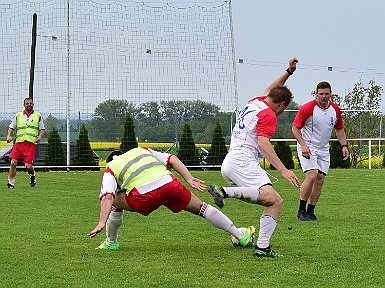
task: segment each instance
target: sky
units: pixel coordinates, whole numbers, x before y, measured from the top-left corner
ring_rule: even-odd
[[[294,101],[301,105],[312,99],[311,92],[320,81],[328,81],[332,86],[333,93],[342,96],[347,94],[360,79],[366,87],[371,79],[385,89],[385,23],[382,16],[385,11],[385,1],[381,0],[264,0],[232,0],[232,8],[236,59],[243,59],[243,64],[237,63],[237,84],[239,103],[241,104],[263,92],[265,87],[269,84],[285,70],[289,59],[294,56],[299,60],[297,71],[286,83],[294,95]],[[382,97],[381,110],[385,114],[385,93]],[[167,3],[187,3],[192,1],[170,0]],[[196,2],[192,3],[205,3],[205,1]]]
[[[234,33],[235,57],[236,62],[238,102],[241,108],[247,100],[260,95],[270,83],[285,71],[289,59],[294,56],[299,59],[298,68],[294,75],[290,77],[286,84],[294,94],[294,101],[301,105],[312,99],[311,93],[319,82],[324,81],[331,82],[333,93],[343,96],[350,92],[357,82],[361,80],[364,85],[368,86],[369,81],[373,80],[380,86],[385,88],[385,24],[383,20],[383,14],[385,10],[385,0],[379,0],[264,0],[233,0],[231,4]],[[129,2],[145,3],[151,6],[168,3],[185,7],[191,4],[218,3],[224,2],[216,0],[163,0],[159,1],[149,0],[140,1],[126,0]],[[381,110],[385,115],[385,93],[382,97]],[[20,0],[0,0],[0,3],[14,3]],[[98,3],[115,2],[112,0],[93,0]],[[125,0],[120,0],[119,2],[124,4]],[[244,63],[238,63],[241,58]]]

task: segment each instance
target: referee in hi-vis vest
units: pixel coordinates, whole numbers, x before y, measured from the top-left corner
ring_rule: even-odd
[[[33,187],[36,185],[36,178],[33,163],[36,150],[36,146],[42,138],[45,132],[43,118],[40,113],[34,110],[33,98],[24,98],[24,111],[17,113],[10,123],[7,136],[7,141],[9,144],[12,140],[13,131],[16,130],[16,138],[10,157],[11,161],[10,166],[7,187],[12,190],[15,185],[16,167],[19,160],[23,160],[27,171],[30,177],[30,186]]]

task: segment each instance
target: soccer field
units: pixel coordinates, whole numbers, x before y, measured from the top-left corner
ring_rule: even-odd
[[[280,180],[274,185],[285,201],[283,211],[271,243],[274,250],[284,254],[284,258],[266,259],[252,257],[252,248],[235,248],[231,246],[228,234],[211,226],[206,220],[186,212],[177,215],[163,208],[156,211],[148,217],[126,212],[119,239],[120,251],[102,251],[93,249],[104,239],[104,232],[92,240],[85,236],[97,224],[99,209],[98,197],[102,172],[37,172],[37,187],[30,189],[26,173],[18,173],[14,190],[6,190],[7,173],[0,173],[0,182],[3,187],[0,200],[1,219],[0,224],[0,287],[320,287],[385,287],[385,230],[384,195],[385,179],[383,170],[330,170],[316,211],[319,221],[301,222],[296,219],[299,191],[293,188],[274,171],[270,172]],[[258,226],[262,207],[227,198],[223,210],[239,228],[252,225]],[[211,183],[225,184],[219,172],[205,171],[193,171],[193,175]],[[195,192],[201,199],[213,204],[210,194]],[[300,178],[304,178],[302,172],[297,171]]]

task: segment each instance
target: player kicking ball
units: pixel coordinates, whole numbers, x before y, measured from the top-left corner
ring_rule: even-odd
[[[300,181],[294,173],[286,168],[277,155],[270,141],[277,128],[277,118],[289,105],[293,97],[292,92],[284,85],[290,76],[295,72],[298,60],[296,58],[292,58],[286,71],[269,85],[261,96],[248,101],[236,121],[231,138],[230,149],[223,162],[221,168],[222,176],[231,187],[220,187],[213,185],[209,186],[209,191],[218,207],[222,208],[224,204],[224,198],[236,198],[246,202],[263,206],[264,210],[259,220],[260,226],[258,237],[253,255],[257,257],[281,257],[281,254],[271,249],[270,240],[277,225],[278,218],[283,205],[283,199],[274,188],[266,171],[260,166],[260,162],[265,158],[279,171],[283,178],[296,188],[300,188]]]
[[[175,213],[184,210],[200,216],[207,219],[212,225],[229,233],[239,241],[241,247],[246,247],[253,238],[255,231],[253,226],[248,227],[245,232],[240,231],[227,216],[217,209],[208,204],[203,202],[186,188],[181,183],[167,168],[171,168],[178,172],[190,186],[202,192],[207,188],[203,181],[193,177],[184,164],[174,155],[166,153],[157,152],[151,149],[135,148],[123,154],[119,151],[113,151],[107,158],[106,170],[103,177],[100,195],[100,210],[99,223],[87,236],[93,238],[106,227],[106,240],[99,245],[96,249],[104,249],[115,250],[119,248],[118,239],[118,231],[123,222],[123,210],[135,212],[146,216],[163,205]]]

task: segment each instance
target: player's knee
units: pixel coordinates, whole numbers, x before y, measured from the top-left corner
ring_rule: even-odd
[[[316,170],[310,170],[312,171],[308,171],[306,174],[306,180],[313,182],[315,182],[317,180],[318,174]]]
[[[278,205],[283,205],[279,203],[283,201],[279,194],[271,187],[273,186],[266,186],[262,189],[260,190],[260,194],[259,198],[258,203],[264,206],[271,207],[269,206]]]
[[[280,209],[283,205],[283,198],[277,193],[276,192],[276,196],[275,205],[277,205]]]
[[[269,198],[269,201],[268,206],[273,206],[273,205],[280,208],[283,206],[283,200],[281,196],[275,191],[272,193],[271,194]]]
[[[324,178],[326,177],[323,176],[318,176],[316,179],[316,183],[321,186],[322,186],[324,182]]]

